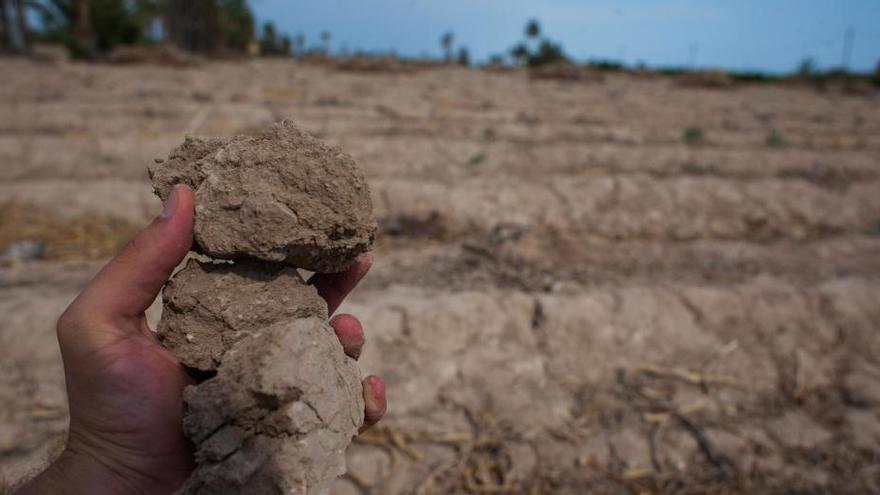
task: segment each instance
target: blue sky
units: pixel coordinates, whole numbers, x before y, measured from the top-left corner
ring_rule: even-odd
[[[880,0],[476,0],[251,0],[259,21],[272,20],[284,33],[304,33],[311,45],[324,29],[332,33],[331,48],[338,51],[345,44],[350,50],[393,51],[403,55],[441,55],[439,38],[447,29],[454,32],[456,45],[466,45],[474,59],[481,62],[491,54],[505,51],[522,37],[523,25],[531,17],[539,20],[546,36],[562,43],[567,52],[576,59],[613,58],[632,64],[642,61],[652,66],[688,65],[695,56],[697,66],[789,72],[804,58],[810,55],[822,69],[841,65],[845,30],[855,29],[850,69],[865,71],[872,70],[880,59]]]

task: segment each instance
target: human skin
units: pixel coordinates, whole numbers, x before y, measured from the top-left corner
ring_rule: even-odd
[[[154,494],[173,493],[186,480],[194,466],[192,446],[182,432],[182,391],[194,382],[171,353],[159,343],[146,321],[145,310],[151,305],[165,282],[190,249],[193,229],[193,193],[185,186],[177,186],[167,200],[162,214],[132,240],[94,278],[60,317],[57,332],[66,378],[70,416],[70,427],[65,450],[48,468],[17,491],[19,495],[42,494]],[[314,276],[310,281],[326,301],[331,315],[370,268],[372,257],[368,252],[346,273]],[[359,320],[349,315],[337,315],[330,321],[347,355],[357,360],[364,342],[364,334]],[[365,418],[364,429],[377,422],[385,412],[385,384],[379,377],[369,376],[364,379]]]

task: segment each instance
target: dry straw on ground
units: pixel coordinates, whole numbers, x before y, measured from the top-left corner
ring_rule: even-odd
[[[84,215],[67,218],[55,213],[30,205],[18,202],[10,202],[0,205],[0,252],[5,252],[16,243],[29,241],[41,244],[42,258],[49,260],[69,261],[101,259],[113,255],[140,227],[118,218],[94,215]]]

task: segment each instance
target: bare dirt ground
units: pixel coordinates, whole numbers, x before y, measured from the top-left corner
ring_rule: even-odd
[[[0,271],[0,487],[14,483],[45,464],[63,443],[66,421],[63,381],[53,322],[104,259],[160,209],[144,173],[154,157],[166,155],[188,133],[210,135],[252,132],[283,117],[347,149],[367,172],[381,226],[376,268],[343,309],[362,317],[369,336],[361,367],[388,379],[390,408],[386,420],[349,448],[349,474],[334,487],[341,494],[526,493],[871,493],[880,489],[880,97],[773,85],[713,89],[678,85],[669,79],[608,75],[601,81],[534,80],[523,72],[495,72],[450,68],[368,72],[280,61],[212,63],[196,67],[58,65],[0,60],[0,250],[24,239],[43,241],[43,260],[4,263]],[[704,142],[687,146],[681,136],[689,125],[703,128]],[[775,128],[786,146],[769,146],[766,139]]]

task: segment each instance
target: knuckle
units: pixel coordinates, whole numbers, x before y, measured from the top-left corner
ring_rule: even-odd
[[[66,333],[74,332],[83,326],[83,317],[75,304],[70,304],[59,317],[57,322],[56,329],[59,338],[63,337]]]
[[[92,312],[88,310],[79,303],[75,301],[59,316],[56,326],[56,332],[60,341],[70,335],[76,334],[101,325],[101,320]]]
[[[131,259],[137,259],[139,253],[143,250],[142,241],[139,236],[135,236],[125,244],[118,254],[117,260],[123,263],[127,262]]]

